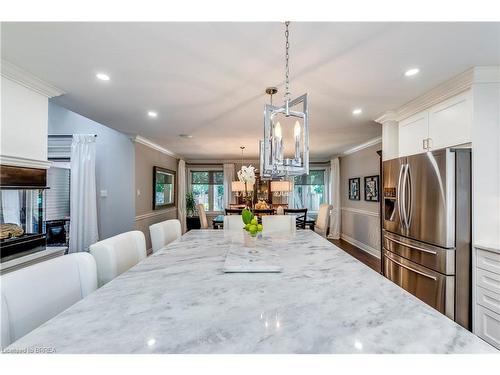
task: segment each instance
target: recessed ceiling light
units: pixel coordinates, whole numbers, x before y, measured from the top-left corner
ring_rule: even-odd
[[[154,118],[158,117],[158,113],[154,111],[148,111],[148,113],[147,113],[149,117]]]
[[[360,115],[362,113],[362,109],[361,108],[357,108],[353,110],[352,113],[354,115]]]
[[[186,138],[190,139],[194,137],[193,136],[188,134],[179,134],[179,137]]]
[[[410,77],[418,74],[420,70],[417,68],[413,68],[409,69],[404,73],[406,77]]]
[[[110,80],[110,76],[104,73],[97,73],[96,76],[99,80],[105,81],[109,81]]]

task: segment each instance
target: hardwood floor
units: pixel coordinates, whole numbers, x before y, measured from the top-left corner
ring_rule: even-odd
[[[364,263],[371,268],[380,273],[381,271],[381,260],[374,256],[349,243],[341,239],[337,240],[331,239],[329,241],[360,261]]]

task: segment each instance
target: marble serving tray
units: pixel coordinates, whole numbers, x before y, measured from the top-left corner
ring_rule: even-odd
[[[258,240],[252,247],[235,243],[230,245],[230,247],[226,255],[223,271],[226,273],[277,273],[282,272],[283,269],[279,254],[275,250],[271,250],[268,246],[260,245]]]

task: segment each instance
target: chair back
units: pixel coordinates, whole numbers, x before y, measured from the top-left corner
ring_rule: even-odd
[[[1,347],[4,348],[68,308],[97,289],[96,262],[90,253],[82,252],[61,256],[48,260],[5,274],[1,276],[1,303],[2,307],[1,314]]]
[[[292,233],[296,231],[295,216],[289,215],[270,215],[268,216],[263,216],[262,218],[263,232],[266,233],[278,232],[285,233]]]
[[[329,204],[325,203],[320,205],[317,218],[315,224],[315,232],[316,232],[324,237],[326,237],[328,233],[330,217],[330,212],[332,208],[333,207]]]
[[[151,239],[153,253],[168,245],[170,243],[182,236],[182,232],[181,225],[180,221],[176,219],[168,220],[158,223],[154,224],[149,227]]]
[[[244,225],[241,215],[226,215],[224,218],[224,222],[223,229],[226,231],[240,231],[243,229]]]
[[[288,209],[284,209],[284,215],[295,215],[296,219],[296,227],[300,229],[305,229],[305,225],[307,217],[307,213],[308,209],[307,208],[303,209],[290,209],[286,208]]]
[[[227,209],[226,207],[225,211],[225,215],[241,215],[243,209],[237,208],[233,208]]]
[[[332,207],[330,204],[325,203],[320,205],[317,218],[314,226],[322,229],[327,228],[329,223],[330,211]]]
[[[273,209],[254,209],[253,212],[254,215],[258,216],[271,215],[275,215],[275,212],[277,212]]]
[[[206,214],[205,209],[203,204],[198,204],[197,207],[199,215],[201,229],[207,229],[209,228],[208,221]]]
[[[130,231],[98,242],[90,246],[90,253],[94,256],[97,267],[98,285],[101,286],[112,280],[138,263],[147,257],[145,237],[141,231]]]

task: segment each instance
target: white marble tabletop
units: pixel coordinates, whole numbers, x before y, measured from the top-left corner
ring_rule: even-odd
[[[31,347],[53,347],[56,353],[476,353],[499,352],[488,344],[425,304],[310,230],[300,231],[288,238],[274,236],[266,239],[269,251],[279,252],[283,268],[282,273],[226,273],[222,271],[226,251],[239,240],[227,235],[224,231],[201,230],[192,231],[142,262],[10,346],[9,351]]]

